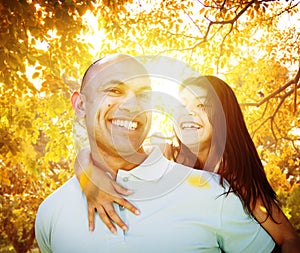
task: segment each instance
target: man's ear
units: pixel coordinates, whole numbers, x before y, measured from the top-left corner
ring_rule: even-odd
[[[73,110],[74,108],[75,113],[77,116],[82,118],[85,117],[85,99],[84,95],[83,95],[78,92],[74,92],[72,95],[71,99]]]

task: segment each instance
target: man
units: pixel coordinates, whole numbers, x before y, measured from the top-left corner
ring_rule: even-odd
[[[221,248],[224,252],[271,252],[274,246],[272,239],[253,218],[246,214],[238,197],[233,194],[224,195],[227,190],[219,185],[219,176],[208,172],[198,171],[169,161],[160,153],[159,149],[154,149],[149,155],[142,149],[142,144],[148,133],[151,123],[151,117],[149,105],[150,80],[143,65],[133,57],[126,55],[112,55],[102,59],[91,65],[84,76],[80,93],[76,92],[72,97],[73,108],[78,116],[85,118],[91,153],[91,159],[98,168],[104,170],[119,183],[135,192],[127,198],[142,211],[138,217],[121,206],[115,205],[115,210],[130,229],[125,231],[119,228],[114,235],[100,219],[96,216],[96,230],[92,233],[87,230],[87,203],[76,177],[72,178],[43,202],[38,211],[36,222],[36,238],[42,252],[179,252],[221,252]]]

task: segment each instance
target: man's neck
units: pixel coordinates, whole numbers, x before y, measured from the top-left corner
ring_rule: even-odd
[[[111,154],[113,153],[101,152],[91,152],[91,159],[94,165],[100,169],[106,172],[109,172],[112,177],[115,179],[119,169],[127,170],[128,171],[140,165],[147,157],[147,155],[142,148],[140,150],[133,154],[119,155],[120,154],[114,155]]]

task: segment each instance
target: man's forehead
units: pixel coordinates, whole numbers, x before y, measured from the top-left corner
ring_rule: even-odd
[[[145,86],[150,86],[150,79],[146,70],[142,64],[133,58],[126,57],[128,58],[124,58],[118,59],[120,58],[107,59],[109,60],[103,59],[95,63],[91,66],[83,80],[84,86],[85,86],[89,83],[97,82],[98,85],[103,84],[115,82],[124,83],[132,83],[137,84],[144,83]]]
[[[147,73],[146,69],[145,68],[142,63],[137,60],[133,57],[130,57],[126,55],[118,55],[116,56],[112,56],[104,58],[96,62],[92,65],[91,66],[88,72],[88,73],[93,72],[99,72],[97,71],[103,72],[107,70],[116,69],[123,69],[134,68],[137,73]]]
[[[110,87],[122,87],[130,89],[151,89],[151,83],[150,79],[148,75],[139,75],[135,73],[129,73],[129,72],[125,70],[123,71],[117,71],[109,72],[111,71],[100,73],[96,73],[92,76],[88,78],[87,78],[85,86],[90,88],[94,87],[94,89],[104,89]]]

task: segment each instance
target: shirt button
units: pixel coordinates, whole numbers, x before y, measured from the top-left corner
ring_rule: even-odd
[[[129,178],[128,177],[124,177],[123,180],[124,182],[128,182]]]

